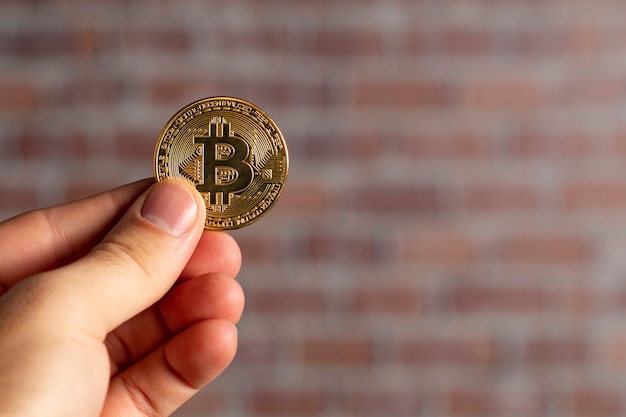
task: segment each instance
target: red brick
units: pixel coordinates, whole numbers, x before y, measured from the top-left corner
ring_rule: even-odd
[[[504,260],[511,262],[536,263],[571,263],[578,264],[588,261],[591,257],[591,244],[585,238],[578,236],[563,234],[541,234],[532,235],[506,237],[502,240],[502,256]]]
[[[85,104],[105,106],[106,105],[114,105],[119,102],[122,92],[123,85],[120,80],[114,79],[79,79],[68,81],[66,84],[48,94],[46,102],[50,105],[55,106],[61,105],[66,106],[86,105]]]
[[[276,261],[279,256],[279,243],[275,238],[258,236],[237,236],[237,241],[240,247],[244,261],[265,261],[269,262]]]
[[[441,51],[447,55],[467,54],[473,57],[479,54],[487,53],[490,49],[492,43],[490,34],[484,28],[448,28],[443,32],[439,42]]]
[[[486,212],[490,213],[502,211],[533,212],[537,207],[537,193],[532,187],[524,185],[499,184],[497,185],[482,185],[468,186],[464,191],[464,198],[467,209],[471,212]]]
[[[418,364],[426,366],[455,365],[454,366],[470,365],[475,366],[489,366],[494,364],[497,359],[497,355],[495,342],[489,337],[472,337],[466,336],[444,337],[433,335],[427,338],[404,341],[400,347],[400,357],[403,363],[412,364]]]
[[[19,140],[19,147],[20,155],[25,158],[44,158],[56,155],[62,155],[66,158],[85,158],[88,154],[88,138],[81,134],[68,131],[61,137],[49,133],[44,131],[32,131],[24,134]]]
[[[452,391],[448,397],[448,407],[449,415],[457,417],[497,417],[505,415],[526,416],[540,416],[544,415],[545,407],[545,399],[542,393],[535,390],[521,389],[516,389],[509,392],[504,386],[500,389],[457,389]]]
[[[467,264],[477,257],[477,250],[469,237],[459,233],[440,230],[419,232],[414,233],[407,237],[403,243],[401,255],[402,259],[417,262],[423,265],[426,264],[444,265],[457,264]]]
[[[37,193],[33,188],[24,186],[7,184],[0,184],[0,209],[15,209],[32,210],[35,206],[37,202]]]
[[[520,156],[530,158],[549,158],[553,159],[576,158],[585,158],[593,151],[592,146],[593,139],[584,133],[575,131],[557,132],[549,132],[530,129],[512,134],[508,140],[507,147],[513,156]]]
[[[612,178],[604,182],[588,183],[572,183],[564,186],[563,195],[563,203],[567,209],[605,211],[626,210],[626,183],[615,182]]]
[[[450,394],[448,398],[448,411],[450,416],[478,416],[482,417],[497,416],[499,411],[497,401],[494,394],[486,392],[470,391],[457,391]]]
[[[0,82],[0,108],[3,112],[18,111],[27,111],[35,109],[36,106],[41,103],[41,93],[33,81],[23,78],[4,77]]]
[[[584,285],[575,285],[570,288],[560,288],[550,295],[551,304],[557,309],[560,309],[575,315],[585,315],[592,314],[598,306],[608,307],[605,302],[601,301],[599,297],[592,288]]]
[[[622,398],[623,395],[611,388],[604,389],[602,388],[585,388],[577,390],[573,395],[572,402],[572,409],[573,415],[583,417],[603,417],[623,415],[624,409],[624,404]]]
[[[569,338],[561,337],[549,336],[532,339],[527,343],[525,355],[527,360],[531,363],[545,366],[564,365],[579,366],[586,361],[588,354],[588,349],[584,339],[579,337],[573,337]]]
[[[257,289],[248,293],[247,298],[248,309],[249,308],[260,313],[279,314],[290,313],[288,314],[301,313],[318,313],[324,311],[326,304],[326,299],[325,295],[321,289],[313,288],[303,288],[283,287],[285,288],[263,289]]]
[[[594,300],[596,302],[593,304],[594,308],[591,312],[596,313],[607,311],[616,312],[623,312],[626,308],[626,290],[622,288],[605,289],[600,289],[596,288]]]
[[[526,56],[530,58],[537,56],[547,56],[552,58],[556,55],[566,56],[573,55],[586,56],[597,52],[599,45],[598,33],[596,29],[590,26],[584,27],[575,27],[564,29],[540,28],[533,28],[533,30],[519,30],[513,33],[503,33],[499,35],[501,39],[506,40],[507,52],[521,56]]]
[[[542,89],[537,82],[531,79],[523,77],[503,77],[495,75],[491,75],[483,79],[479,79],[471,82],[467,89],[467,100],[466,104],[471,108],[478,109],[486,109],[506,111],[511,111],[534,110],[542,103]]]
[[[251,404],[253,415],[266,416],[311,416],[320,415],[324,407],[324,399],[320,392],[313,391],[297,390],[287,388],[279,390],[265,390],[252,393]]]
[[[617,331],[610,335],[606,344],[606,351],[603,352],[603,358],[613,367],[617,367],[621,373],[626,367],[626,336],[623,332]]]
[[[103,38],[93,30],[88,28],[80,29],[69,29],[54,31],[48,30],[21,32],[18,33],[15,40],[15,49],[18,55],[26,57],[38,57],[81,56],[92,56],[101,51],[105,44]]]
[[[155,149],[159,133],[157,129],[161,128],[155,126],[154,130],[150,131],[142,128],[124,128],[117,131],[114,136],[115,152],[120,158],[126,158],[141,161],[151,161],[154,157]]]
[[[458,27],[446,27],[432,30],[414,29],[408,35],[408,44],[411,52],[415,54],[440,54],[446,56],[469,56],[474,58],[478,55],[483,55],[488,53],[492,47],[492,39],[488,32],[482,28]]]
[[[425,185],[424,186],[412,184],[403,185],[399,184],[369,184],[367,185],[358,185],[353,188],[352,195],[347,195],[350,199],[345,202],[350,204],[351,208],[360,211],[391,214],[392,213],[404,213],[416,215],[434,215],[438,205],[436,192],[433,187]]]
[[[321,106],[331,104],[331,99],[333,95],[328,92],[328,88],[324,82],[299,82],[285,78],[278,79],[264,79],[230,78],[226,79],[221,82],[220,87],[223,91],[228,91],[230,95],[249,98],[259,105],[267,109],[268,105],[287,107],[295,105],[304,106],[304,105]]]
[[[284,190],[274,208],[285,213],[319,212],[329,206],[329,200],[328,191],[322,185],[316,184],[307,184],[299,183],[297,187],[289,187],[289,179]]]
[[[353,99],[354,104],[361,107],[384,108],[390,110],[396,109],[419,108],[432,108],[441,109],[447,102],[447,86],[441,80],[414,80],[408,79],[404,80],[394,77],[389,77],[383,80],[360,81],[354,86]]]
[[[277,357],[277,343],[272,341],[264,340],[240,338],[235,359],[237,366],[262,365],[266,365],[275,362]]]
[[[610,147],[613,155],[617,155],[623,157],[626,153],[626,130],[622,127],[615,129],[617,130],[612,136],[610,140]]]
[[[341,6],[356,6],[360,4],[358,0],[324,0],[320,1],[310,0],[293,0],[289,2],[298,5],[309,6],[314,5],[318,8],[308,9],[312,12],[319,14],[331,12],[336,11],[336,9],[341,10]]]
[[[614,289],[607,294],[601,292],[596,296],[598,305],[596,310],[601,310],[600,307],[604,307],[608,311],[622,311],[626,306],[626,291],[623,289]]]
[[[411,417],[419,415],[423,407],[424,400],[420,394],[407,390],[403,390],[391,391],[386,389],[375,390],[351,393],[347,395],[347,404],[346,408],[350,411],[350,415],[359,416],[370,416],[374,417],[387,416],[411,416]]]
[[[559,85],[554,86],[549,92],[550,96],[548,100],[556,106],[563,105],[583,105],[588,106],[593,104],[598,105],[615,105],[619,104],[622,96],[622,92],[626,87],[626,81],[621,77],[616,77],[606,76],[598,78],[588,75],[565,80]]]
[[[355,288],[351,297],[351,307],[357,314],[404,314],[417,312],[423,310],[424,306],[424,295],[421,291],[409,289],[404,286],[379,286],[375,288]]]
[[[290,39],[285,29],[281,27],[239,27],[231,30],[227,29],[218,31],[211,41],[218,47],[223,48],[229,51],[235,50],[242,51],[241,50],[268,53],[282,53],[286,52],[289,46]]]
[[[124,31],[121,35],[124,48],[132,52],[145,53],[143,52],[152,51],[162,53],[183,53],[189,49],[191,42],[189,38],[190,32],[181,28],[130,28]]]
[[[263,81],[261,80],[246,80],[236,79],[221,85],[225,91],[233,91],[236,96],[250,97],[254,97],[254,101],[259,104],[264,103],[271,103],[275,105],[283,105],[293,104],[295,99],[294,95],[297,90],[293,84],[282,80]],[[304,88],[302,92],[304,96]]]
[[[313,50],[316,55],[327,55],[334,56],[377,55],[382,51],[382,40],[381,33],[375,30],[367,29],[349,29],[327,30],[321,30],[314,34],[313,39]]]
[[[439,158],[446,160],[452,160],[459,159],[463,160],[484,159],[488,157],[491,153],[489,139],[485,134],[481,134],[470,132],[458,132],[445,133],[429,134],[425,133],[412,135],[405,140],[404,151],[414,157],[422,158],[426,159]]]
[[[397,141],[394,137],[382,139],[379,134],[370,132],[344,136],[331,136],[327,135],[319,136],[310,136],[305,139],[302,151],[309,158],[328,160],[338,160],[345,161],[351,159],[355,159],[359,160],[379,157],[384,153],[391,153],[399,147]]]
[[[344,236],[337,236],[316,234],[309,237],[305,242],[305,250],[306,258],[312,261],[346,261],[369,262],[375,261],[376,253],[374,240],[370,237]]]
[[[330,337],[320,340],[309,339],[303,342],[302,349],[302,360],[309,365],[328,365],[339,366],[343,365],[354,366],[367,366],[371,364],[373,360],[373,351],[371,342],[365,339],[346,338],[334,339]]]
[[[206,389],[198,393],[185,403],[177,410],[177,414],[182,415],[206,415],[206,413],[213,415],[217,415],[224,414],[224,397],[222,393],[218,392],[208,392]]]
[[[189,101],[199,99],[205,96],[210,96],[209,92],[217,90],[220,84],[218,79],[209,77],[188,76],[183,78],[175,75],[170,76],[160,76],[148,81],[145,86],[148,97],[151,102],[158,104],[170,104],[181,107]],[[172,110],[172,115],[179,109]]]
[[[470,286],[466,284],[453,290],[450,295],[452,304],[455,308],[463,312],[482,312],[498,314],[507,313],[536,313],[543,310],[547,302],[544,292],[539,288],[534,288],[530,287],[524,288],[499,288],[494,286],[478,285]]]

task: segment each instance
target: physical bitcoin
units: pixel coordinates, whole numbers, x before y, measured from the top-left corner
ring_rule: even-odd
[[[205,229],[224,230],[240,228],[257,220],[271,208],[282,193],[288,173],[288,155],[285,141],[275,122],[260,108],[244,100],[228,97],[210,97],[191,103],[174,115],[162,130],[155,151],[155,177],[157,181],[169,178],[182,179],[192,184],[203,197],[206,207]]]

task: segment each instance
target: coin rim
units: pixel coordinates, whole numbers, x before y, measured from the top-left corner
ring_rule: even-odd
[[[203,102],[219,100],[228,100],[238,102],[252,108],[262,114],[277,131],[283,145],[284,149],[286,163],[285,164],[285,175],[281,188],[276,196],[261,214],[253,219],[243,224],[229,227],[219,228],[207,226],[206,221],[207,214],[205,209],[205,217],[204,226],[205,230],[235,230],[249,225],[255,222],[267,214],[281,196],[286,184],[289,171],[289,155],[287,145],[284,137],[280,129],[277,124],[269,114],[256,105],[246,100],[240,98],[229,96],[216,96],[204,98],[194,101],[183,107],[171,117],[160,132],[154,151],[153,158],[153,171],[155,180],[160,183],[158,167],[159,165],[158,159],[159,151],[164,136],[174,122],[185,112]],[[163,179],[176,179],[171,177],[166,177]],[[191,185],[189,181],[185,181]]]

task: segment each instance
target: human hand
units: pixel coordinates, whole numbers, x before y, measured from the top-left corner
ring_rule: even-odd
[[[240,269],[241,255],[236,242],[226,233],[203,231],[205,206],[197,192],[182,182],[170,180],[151,185],[151,181],[145,180],[67,205],[27,213],[0,224],[0,416],[168,416],[199,389],[220,374],[234,357],[237,341],[236,324],[243,310],[243,292],[234,278]]]

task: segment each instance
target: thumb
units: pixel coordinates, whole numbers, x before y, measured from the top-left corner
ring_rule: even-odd
[[[78,316],[80,322],[88,326],[90,333],[102,336],[157,301],[174,283],[189,259],[201,236],[205,217],[205,206],[199,194],[190,186],[182,181],[167,180],[155,184],[139,197],[116,226],[111,231],[87,256],[65,267],[45,273],[46,287],[59,292],[66,306],[74,306],[76,314],[64,316]]]

